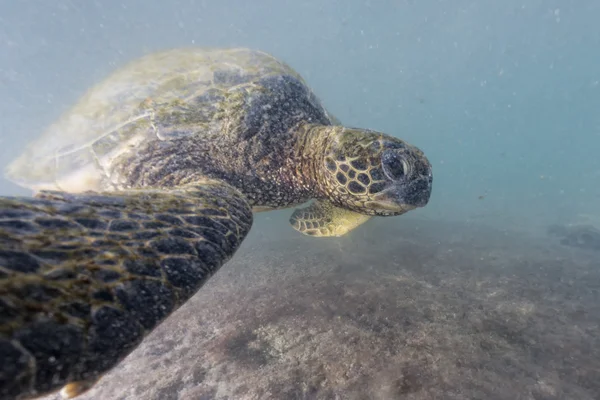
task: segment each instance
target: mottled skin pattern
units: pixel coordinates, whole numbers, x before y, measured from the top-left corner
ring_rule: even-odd
[[[385,216],[400,215],[412,209],[426,205],[429,199],[432,181],[431,167],[421,150],[402,141],[377,132],[339,127],[321,128],[316,130],[327,130],[328,134],[314,134],[323,141],[310,146],[314,149],[318,149],[318,154],[313,159],[313,198],[320,200],[304,208],[296,210],[291,216],[290,221],[296,230],[312,236],[341,236],[368,220],[370,216]]]
[[[171,191],[135,190],[126,193],[80,194],[43,193],[41,198],[4,198],[0,200],[0,358],[0,399],[19,399],[50,392],[74,381],[65,391],[67,395],[79,394],[133,350],[153,328],[188,299],[236,250],[251,227],[252,213],[246,201],[238,191],[222,183],[206,181]]]
[[[399,215],[428,203],[433,178],[428,160],[419,149],[389,135],[363,129],[342,127],[324,108],[297,72],[265,53],[244,49],[178,49],[148,55],[125,66],[88,91],[81,100],[6,169],[7,178],[38,193],[38,198],[0,198],[0,359],[5,360],[0,367],[0,399],[24,399],[63,387],[63,396],[72,398],[91,387],[97,379],[133,350],[146,334],[189,297],[234,253],[251,226],[252,212],[286,208],[314,200],[312,204],[293,213],[290,222],[296,230],[311,236],[341,236],[373,217]]]

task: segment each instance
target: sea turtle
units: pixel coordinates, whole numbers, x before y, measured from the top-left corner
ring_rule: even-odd
[[[254,212],[292,207],[313,199],[313,204],[293,212],[290,221],[296,230],[312,236],[341,236],[374,216],[396,216],[428,203],[432,185],[431,164],[419,149],[395,137],[365,129],[343,127],[322,105],[299,74],[267,53],[249,49],[219,49],[187,48],[161,51],[133,61],[90,90],[5,170],[7,178],[34,192],[34,197],[3,197],[0,203],[0,399],[24,399],[62,389],[63,397],[70,398],[84,392],[142,342],[142,338],[195,293],[217,269],[233,255],[251,227]]]

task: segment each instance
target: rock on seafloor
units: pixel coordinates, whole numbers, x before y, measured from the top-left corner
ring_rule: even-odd
[[[320,399],[507,399],[567,399],[600,399],[600,265],[598,253],[559,245],[542,233],[537,237],[463,224],[427,221],[409,217],[375,219],[344,238],[318,239],[301,236],[287,226],[285,218],[258,218],[254,228],[236,255],[187,303],[161,325],[125,361],[104,377],[95,388],[77,399],[127,400]]]

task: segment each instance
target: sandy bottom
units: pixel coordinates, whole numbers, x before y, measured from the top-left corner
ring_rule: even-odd
[[[480,227],[427,221],[407,217],[374,220],[342,239],[318,239],[300,236],[287,225],[286,215],[259,219],[246,242],[231,261],[201,289],[199,293],[156,329],[134,353],[78,400],[113,400],[333,399],[507,399],[580,399],[600,399],[600,252],[564,246],[541,231],[538,238]]]

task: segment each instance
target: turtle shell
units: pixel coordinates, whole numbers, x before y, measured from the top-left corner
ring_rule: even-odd
[[[213,97],[208,94],[215,90],[225,92],[237,86],[271,74],[292,75],[303,82],[302,78],[290,67],[264,52],[242,48],[228,49],[180,48],[149,54],[127,64],[87,91],[78,102],[25,149],[5,170],[6,178],[24,187],[34,190],[60,190],[72,192],[109,189],[106,172],[117,157],[136,157],[136,147],[148,140],[167,140],[187,134],[192,134],[193,130],[179,129],[185,121],[173,119],[167,129],[158,129],[154,121],[157,112],[173,110],[180,102],[189,105],[192,99],[208,110]],[[206,114],[207,123],[213,118],[212,111]]]

